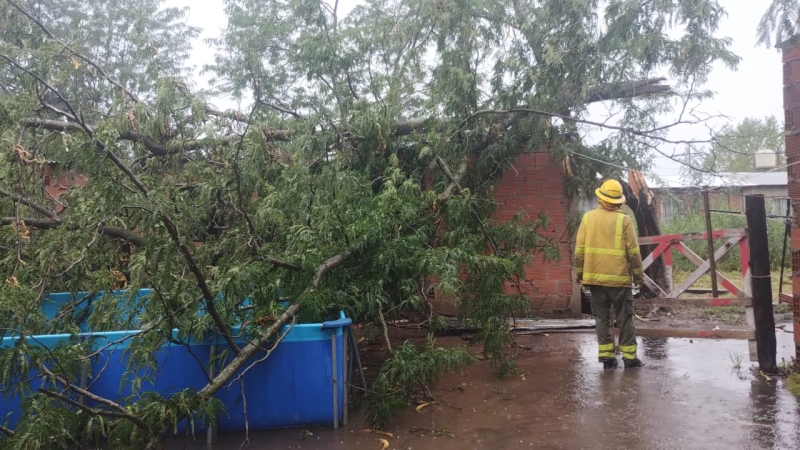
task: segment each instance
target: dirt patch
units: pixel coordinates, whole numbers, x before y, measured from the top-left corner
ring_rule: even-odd
[[[731,330],[743,330],[747,329],[745,318],[745,308],[732,306],[714,307],[700,307],[674,304],[678,301],[665,300],[662,304],[652,307],[636,306],[635,300],[636,311],[641,319],[637,318],[636,324],[637,328],[674,328],[706,330],[710,329]],[[774,305],[776,310],[775,317],[776,325],[792,322],[792,313],[783,306]]]

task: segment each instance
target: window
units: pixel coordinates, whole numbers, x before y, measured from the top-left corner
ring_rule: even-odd
[[[665,223],[671,221],[681,214],[685,207],[684,204],[680,198],[674,194],[670,193],[667,193],[662,196],[660,203],[660,222]]]
[[[791,203],[790,198],[784,197],[773,197],[767,204],[767,209],[766,213],[769,215],[778,216],[783,216],[787,215],[787,207],[790,207]],[[788,215],[790,216],[792,215],[791,208]]]

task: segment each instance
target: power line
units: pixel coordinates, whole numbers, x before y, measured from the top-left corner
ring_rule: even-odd
[[[603,160],[572,150],[570,150],[569,153],[587,158],[587,159],[591,160],[613,167],[629,171],[637,172],[644,177],[647,177],[647,174],[639,170],[626,167]],[[677,180],[669,180],[670,183],[675,183],[679,184],[683,186],[691,186],[691,184],[682,182]]]

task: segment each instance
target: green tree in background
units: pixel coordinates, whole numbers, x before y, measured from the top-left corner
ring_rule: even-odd
[[[756,172],[755,155],[759,150],[770,150],[776,154],[776,161],[778,166],[785,164],[784,143],[784,131],[783,126],[773,115],[764,119],[746,118],[735,126],[729,126],[721,130],[707,150],[696,150],[688,156],[692,162],[692,166],[701,168],[701,172],[692,167],[686,166],[681,166],[682,178],[688,182],[698,185],[702,184],[705,179],[719,173],[740,172]]]
[[[208,423],[221,413],[214,394],[230,385],[235,372],[257,362],[269,345],[280,345],[279,329],[290,322],[323,320],[342,308],[359,323],[374,325],[391,349],[386,322],[405,317],[436,325],[429,296],[432,291],[458,305],[462,316],[480,326],[484,353],[500,371],[510,372],[508,317],[526,311],[526,296],[504,294],[507,282],[525,280],[525,265],[558,255],[541,211],[523,211],[510,223],[492,221],[495,183],[519,152],[549,151],[557,160],[576,152],[641,170],[649,166],[651,153],[681,121],[676,106],[710,96],[702,87],[715,63],[738,64],[728,39],[715,34],[726,13],[716,0],[663,0],[655,2],[566,0],[367,0],[343,18],[334,3],[315,0],[226,0],[227,28],[211,45],[218,51],[213,67],[217,90],[252,106],[246,111],[220,111],[192,89],[184,64],[194,30],[182,24],[184,11],[161,8],[161,1],[95,2],[3,0],[0,9],[0,139],[5,150],[0,158],[0,326],[23,339],[14,347],[0,350],[0,380],[7,392],[24,395],[23,420],[13,429],[0,427],[3,448],[162,448],[165,436],[181,418]],[[93,350],[89,341],[72,341],[46,352],[27,339],[39,333],[78,333],[76,320],[48,320],[39,309],[44,293],[56,291],[104,291],[118,285],[153,288],[152,297],[125,297],[126,305],[140,313],[136,323],[118,312],[115,299],[98,299],[87,319],[95,330],[144,329],[128,342],[130,398],[88,405],[69,401],[83,395],[76,380]],[[203,388],[164,397],[143,391],[140,370],[157,370],[151,350],[174,340],[173,328],[185,336],[217,335],[224,343],[218,369]],[[378,425],[407,403],[411,384],[435,380],[440,369],[460,367],[470,359],[463,353],[402,345],[380,373],[371,397],[370,418]],[[598,146],[581,147],[579,137],[591,124],[584,119],[588,105],[602,102],[617,112],[614,133]],[[45,160],[88,177],[55,201],[40,186]],[[592,185],[612,167],[580,158],[573,181]],[[246,327],[237,343],[230,329],[251,320],[265,325]],[[288,308],[278,304],[278,286],[293,300]],[[45,384],[32,391],[30,373]]]

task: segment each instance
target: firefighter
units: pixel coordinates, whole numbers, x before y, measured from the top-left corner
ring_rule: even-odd
[[[592,307],[596,320],[599,361],[603,363],[604,369],[612,369],[618,367],[614,339],[610,333],[611,305],[616,312],[616,321],[619,328],[619,345],[625,369],[645,366],[637,356],[637,350],[632,285],[639,286],[643,283],[643,267],[636,234],[631,219],[620,208],[625,202],[621,184],[616,179],[605,180],[595,192],[599,206],[583,216],[578,232],[575,253],[575,270],[577,281],[590,289]]]

